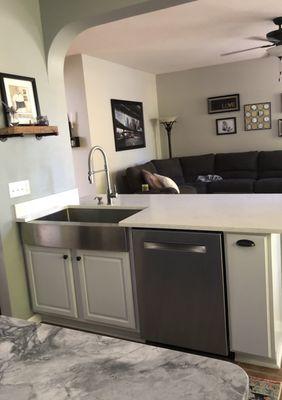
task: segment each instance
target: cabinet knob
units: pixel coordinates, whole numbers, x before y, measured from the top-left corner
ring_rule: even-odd
[[[237,246],[244,247],[254,247],[255,245],[255,244],[252,240],[242,239],[240,241],[239,239],[236,243]]]
[[[68,259],[68,255],[63,255],[63,259],[66,260]]]
[[[77,256],[76,259],[77,261],[81,261],[81,256]]]

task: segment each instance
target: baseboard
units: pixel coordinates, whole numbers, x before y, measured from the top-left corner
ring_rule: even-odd
[[[272,359],[263,357],[256,356],[248,354],[240,353],[235,353],[235,361],[253,365],[265,367],[275,369],[280,369],[281,365],[281,361],[280,358],[276,359]]]
[[[37,323],[41,323],[42,321],[42,319],[41,315],[37,314],[34,314],[33,316],[28,319],[28,321]]]
[[[96,334],[109,336],[123,339],[128,340],[144,343],[144,340],[140,338],[140,333],[139,331],[115,327],[111,326],[101,325],[93,323],[87,323],[83,321],[70,319],[59,317],[52,316],[45,314],[41,316],[43,323],[51,324],[73,329],[81,330],[82,331],[91,332]]]

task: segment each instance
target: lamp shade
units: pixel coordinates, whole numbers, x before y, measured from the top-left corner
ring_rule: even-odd
[[[159,119],[160,123],[168,123],[175,122],[177,120],[177,116],[172,116],[168,117],[160,117]]]

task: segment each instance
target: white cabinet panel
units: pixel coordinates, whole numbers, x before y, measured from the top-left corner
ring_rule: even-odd
[[[231,336],[231,351],[246,353],[265,357],[271,357],[271,351],[270,311],[269,290],[269,265],[270,257],[269,252],[268,237],[260,235],[229,234],[225,235],[227,270],[227,286],[229,309],[229,316]],[[246,239],[254,242],[255,246],[251,247],[239,247],[236,241]]]
[[[73,279],[71,255],[69,250],[25,246],[27,262],[27,267],[29,278],[33,310],[39,312],[66,316],[73,317],[77,317],[75,292]]]
[[[78,262],[83,308],[83,319],[128,328],[135,328],[135,323],[132,290],[129,256],[127,253],[84,251],[78,251],[77,256],[82,259]]]

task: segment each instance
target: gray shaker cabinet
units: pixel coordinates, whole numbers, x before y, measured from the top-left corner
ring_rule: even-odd
[[[25,250],[27,262],[27,267],[32,304],[33,310],[39,313],[52,314],[69,317],[77,317],[76,299],[70,250],[66,249],[58,249],[38,247],[29,246],[25,246]]]
[[[47,314],[67,317],[86,322],[132,329],[136,327],[135,319],[129,254],[124,252],[114,252],[79,250],[59,249],[45,247],[25,246],[29,283],[33,310],[41,314]]]
[[[78,261],[78,266],[81,292],[83,313],[83,319],[97,323],[108,324],[120,327],[135,329],[135,321],[132,288],[129,254],[124,252],[84,251],[77,251]]]

